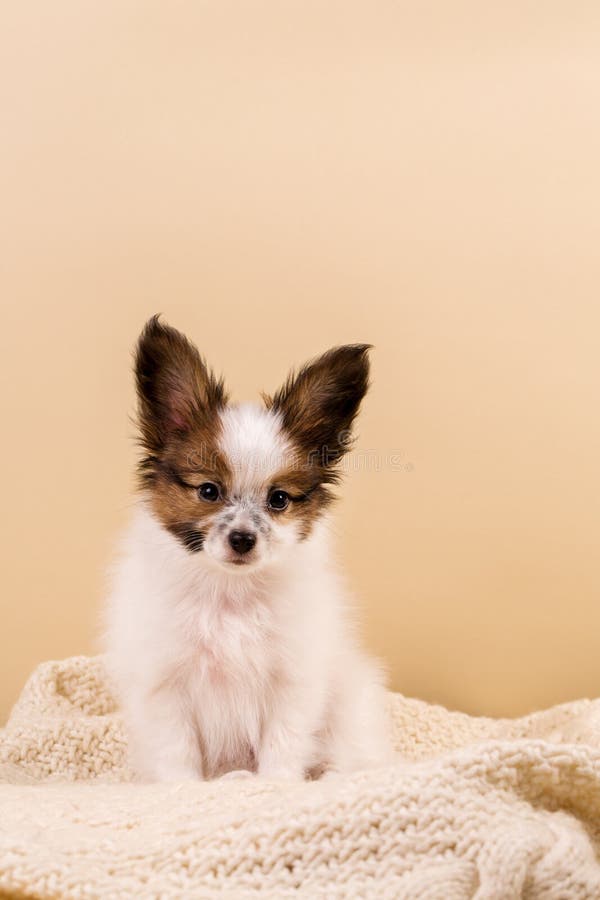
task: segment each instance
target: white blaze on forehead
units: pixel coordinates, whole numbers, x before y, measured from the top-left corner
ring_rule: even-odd
[[[234,480],[232,487],[234,493],[256,490],[269,483],[272,476],[288,464],[291,458],[291,446],[282,431],[279,416],[257,405],[251,404],[243,404],[238,406],[228,407],[220,413],[222,424],[222,434],[220,440],[220,446],[232,471]]]

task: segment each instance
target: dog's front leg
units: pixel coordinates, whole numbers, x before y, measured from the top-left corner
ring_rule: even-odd
[[[266,779],[283,780],[303,780],[306,772],[314,763],[316,752],[316,719],[314,702],[307,691],[284,691],[277,701],[264,730],[258,757],[258,774]]]
[[[134,704],[128,717],[130,728],[129,734],[131,759],[134,769],[143,780],[174,782],[202,779],[202,761],[200,745],[191,713],[180,689],[164,687],[150,692]]]

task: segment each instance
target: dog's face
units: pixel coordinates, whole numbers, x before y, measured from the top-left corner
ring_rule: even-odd
[[[333,497],[327,486],[340,478],[336,466],[349,447],[351,426],[368,386],[368,345],[351,345],[332,349],[291,377],[273,397],[264,397],[264,405],[229,405],[223,384],[210,372],[193,345],[182,334],[154,318],[149,321],[139,339],[136,356],[139,426],[145,455],[140,464],[142,486],[160,523],[189,551],[231,572],[246,573],[283,558],[290,548],[307,538]]]

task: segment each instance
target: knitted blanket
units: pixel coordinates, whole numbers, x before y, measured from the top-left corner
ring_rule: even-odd
[[[126,766],[126,743],[100,660],[80,657],[41,665],[33,673],[0,736],[0,896],[15,898],[130,898],[293,897],[424,898],[428,900],[538,898],[600,898],[600,701],[578,701],[512,721],[473,718],[398,695],[390,695],[390,718],[399,761],[384,769],[296,784],[268,783],[255,778],[179,784],[135,784]]]

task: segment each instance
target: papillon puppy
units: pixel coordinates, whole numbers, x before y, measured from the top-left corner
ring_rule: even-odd
[[[230,405],[223,383],[210,372],[194,345],[182,334],[153,317],[139,337],[135,361],[139,427],[143,456],[139,465],[140,501],[123,541],[107,609],[106,648],[108,665],[123,709],[134,769],[143,779],[167,781],[221,777],[229,773],[256,773],[264,778],[292,780],[314,777],[328,770],[345,772],[386,763],[390,756],[381,668],[359,650],[349,612],[346,590],[334,566],[329,545],[328,515],[333,496],[329,486],[340,480],[338,465],[349,447],[352,424],[368,386],[368,344],[333,348],[294,375],[272,396],[264,396],[262,405]]]

